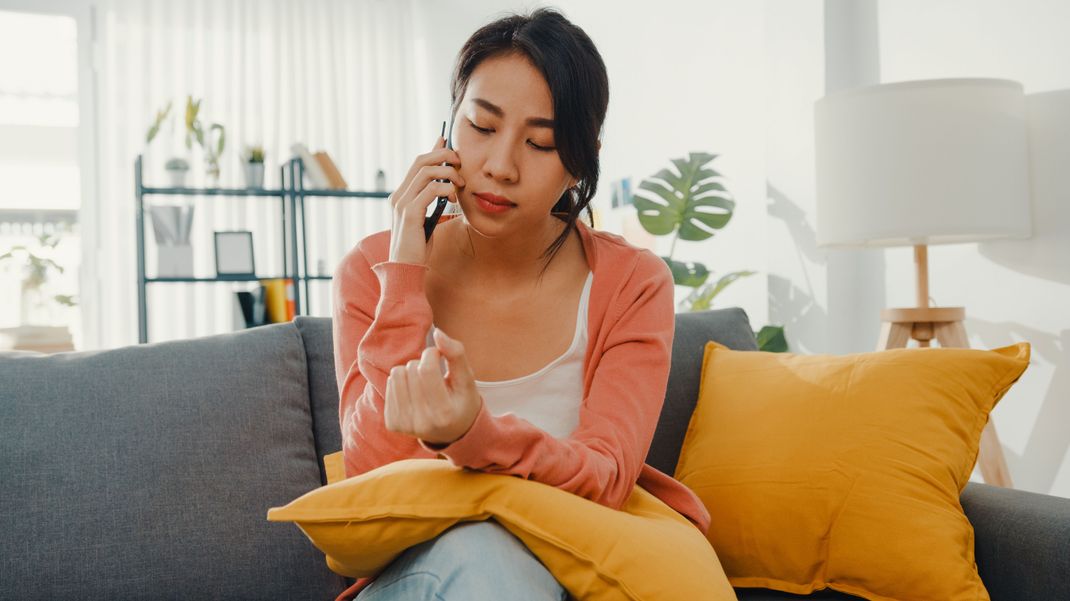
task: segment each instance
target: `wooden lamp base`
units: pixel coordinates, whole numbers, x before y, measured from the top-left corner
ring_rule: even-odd
[[[915,260],[918,277],[918,307],[885,309],[881,310],[882,328],[877,350],[907,347],[911,339],[917,340],[920,347],[928,347],[934,337],[941,347],[958,348],[969,348],[968,338],[964,325],[966,310],[962,307],[928,307],[927,245],[915,245]],[[993,421],[989,419],[981,435],[978,461],[982,476],[986,483],[1007,488],[1014,488]]]

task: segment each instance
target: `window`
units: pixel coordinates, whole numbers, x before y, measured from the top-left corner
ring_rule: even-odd
[[[76,19],[70,16],[0,11],[0,56],[6,57],[0,64],[0,256],[22,245],[26,250],[18,250],[0,264],[0,328],[21,325],[67,325],[77,341],[79,334],[79,310],[54,299],[58,295],[72,297],[77,302],[80,250],[77,217],[81,201],[81,188],[78,146],[79,109],[78,102],[78,52]],[[39,284],[42,264],[30,261],[26,249],[37,257],[50,259],[63,268],[63,273],[50,266],[44,269],[45,281]],[[54,248],[39,244],[45,234],[59,241]]]

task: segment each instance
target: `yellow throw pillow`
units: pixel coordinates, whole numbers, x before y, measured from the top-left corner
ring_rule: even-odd
[[[493,518],[520,539],[578,601],[701,599],[735,601],[736,597],[708,540],[685,518],[637,485],[620,512],[554,487],[531,480],[467,470],[437,459],[410,459],[389,464],[356,477],[335,481],[305,494],[282,507],[269,508],[267,520],[294,522],[327,557],[327,565],[336,573],[357,578],[376,574],[407,548],[433,538],[456,523]],[[325,458],[329,478],[339,478],[339,452]]]
[[[799,594],[827,588],[873,600],[938,599],[945,601],[990,599],[975,567],[973,530],[958,501],[977,458],[980,436],[992,408],[1028,367],[1031,347],[1026,341],[989,351],[951,348],[907,348],[839,356],[737,351],[712,342],[706,345],[698,403],[690,421],[675,476],[701,497],[713,517],[708,535],[733,586],[769,588]]]

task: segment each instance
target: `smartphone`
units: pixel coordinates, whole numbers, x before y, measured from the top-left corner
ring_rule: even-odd
[[[424,225],[425,233],[425,242],[429,240],[448,202],[447,197],[436,197],[436,205],[431,215],[426,217]],[[451,114],[448,136],[446,129],[446,121],[443,121],[441,136],[446,136],[446,147],[453,150],[452,141],[453,118]],[[451,181],[446,179],[437,179],[434,181],[445,182]],[[449,165],[446,161],[443,166]]]

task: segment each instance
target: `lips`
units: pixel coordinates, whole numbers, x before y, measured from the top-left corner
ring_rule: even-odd
[[[474,195],[482,198],[488,202],[497,205],[516,206],[516,203],[514,203],[507,198],[490,193],[477,193]]]

